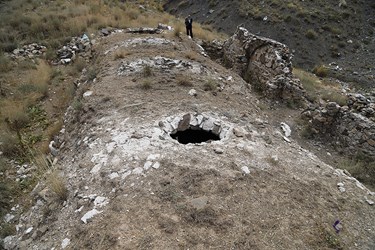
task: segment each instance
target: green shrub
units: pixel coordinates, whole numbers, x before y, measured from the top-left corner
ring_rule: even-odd
[[[78,111],[82,110],[83,106],[82,102],[80,100],[76,99],[75,99],[72,104],[72,106],[74,110]]]
[[[318,35],[313,29],[309,29],[309,31],[308,29],[305,35],[308,39],[315,40],[318,36]]]

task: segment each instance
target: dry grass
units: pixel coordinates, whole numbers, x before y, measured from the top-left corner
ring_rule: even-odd
[[[303,70],[294,68],[293,72],[296,77],[300,79],[303,86],[307,93],[308,98],[312,101],[316,101],[320,98],[326,101],[332,101],[337,103],[342,106],[342,105],[346,105],[347,97],[341,93],[341,88],[339,84],[328,79],[321,80],[316,76]]]
[[[374,159],[361,155],[357,155],[357,156],[350,158],[352,159],[348,159],[342,160],[339,164],[340,168],[348,170],[353,176],[366,185],[374,189],[375,187],[375,164]]]

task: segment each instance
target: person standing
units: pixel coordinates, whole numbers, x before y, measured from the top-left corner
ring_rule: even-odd
[[[186,30],[188,37],[189,35],[192,39],[193,37],[192,26],[193,20],[190,15],[185,19],[185,22]]]

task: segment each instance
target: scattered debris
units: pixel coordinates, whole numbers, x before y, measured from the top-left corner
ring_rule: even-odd
[[[91,210],[86,213],[85,214],[81,219],[82,222],[86,224],[96,215],[97,215],[103,212],[104,211],[99,211],[94,208],[94,209]]]
[[[71,244],[69,243],[71,242],[69,238],[64,238],[61,244],[61,248],[64,249]]]
[[[346,191],[344,187],[344,184],[342,183],[338,183],[337,185],[340,192],[342,192],[342,193]]]
[[[196,95],[197,97],[197,91],[194,89],[190,89],[192,90],[189,90],[188,94],[195,97]]]
[[[246,174],[250,174],[250,171],[248,167],[246,166],[242,166],[244,167],[241,167],[242,172],[246,175]]]
[[[336,220],[333,225],[334,228],[337,234],[338,233],[342,230],[342,225],[339,220]]]
[[[289,125],[283,122],[281,122],[280,125],[283,131],[285,136],[288,137],[292,136],[291,135],[291,129]]]
[[[364,197],[366,201],[369,205],[374,205],[374,201],[367,198],[367,196]]]

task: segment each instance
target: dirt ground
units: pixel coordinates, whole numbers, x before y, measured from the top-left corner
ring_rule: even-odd
[[[264,112],[260,107],[260,102],[247,84],[237,75],[203,56],[195,42],[185,36],[177,37],[170,33],[155,35],[134,35],[118,32],[99,40],[95,47],[99,72],[96,81],[80,85],[82,109],[69,110],[66,118],[64,139],[66,144],[60,151],[57,165],[69,191],[68,199],[63,204],[44,196],[51,191],[42,185],[34,190],[36,203],[24,217],[17,236],[19,249],[274,249],[375,249],[375,210],[365,199],[375,200],[374,194],[353,178],[321,161],[316,155],[300,146],[292,137],[288,143],[276,121],[285,122],[284,118]],[[187,114],[202,114],[229,128],[223,140],[197,144],[180,144],[165,133],[163,126]],[[332,225],[340,220],[338,233]],[[338,183],[345,188],[345,192],[339,192]],[[191,89],[196,89],[196,96],[188,94]],[[24,232],[33,226],[31,234]],[[47,225],[48,230],[40,230]]]

